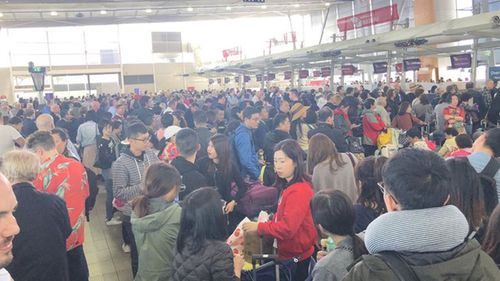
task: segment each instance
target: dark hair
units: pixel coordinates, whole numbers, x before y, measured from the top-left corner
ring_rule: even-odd
[[[188,246],[188,251],[192,254],[196,254],[204,247],[207,240],[211,240],[224,241],[226,237],[226,227],[223,226],[227,223],[222,209],[223,204],[220,195],[215,189],[208,187],[203,187],[192,192],[182,201],[182,208],[180,224],[180,229],[177,238],[177,252],[182,253],[185,247]],[[186,243],[191,240],[191,243]]]
[[[305,118],[304,119],[304,123],[309,124],[316,124],[318,119],[317,116],[316,111],[312,108],[314,107],[310,107],[306,112]]]
[[[343,160],[340,153],[339,154],[334,143],[329,137],[321,133],[318,133],[311,137],[309,141],[309,146],[307,158],[307,163],[308,173],[312,176],[315,166],[324,161],[329,160],[329,167],[330,173],[335,172],[339,168],[346,164]],[[333,163],[335,161],[336,167],[334,167]]]
[[[99,122],[98,126],[100,134],[102,135],[103,133],[104,128],[106,128],[108,126],[112,126],[112,124],[110,120],[106,119],[101,119]]]
[[[117,120],[116,121],[112,121],[111,124],[113,130],[117,129],[122,127],[122,122]]]
[[[458,131],[454,128],[446,128],[444,131],[444,133],[455,137],[458,136]]]
[[[23,120],[19,117],[15,116],[11,118],[10,118],[8,122],[8,124],[15,125],[22,124]]]
[[[367,99],[364,102],[364,108],[367,109],[371,109],[371,107],[375,104],[375,100],[371,98]]]
[[[139,101],[139,104],[144,108],[149,101],[150,99],[150,97],[146,95],[145,95],[141,96],[141,97]]]
[[[486,217],[486,212],[485,207],[484,196],[479,175],[478,175],[466,158],[451,158],[446,161],[446,164],[451,174],[450,175],[451,180],[450,185],[450,199],[449,204],[454,205],[461,210],[469,223],[471,230],[476,230],[481,226],[483,221]]]
[[[55,127],[57,128],[55,128],[51,130],[51,134],[56,135],[58,135],[60,139],[64,142],[68,140],[68,135],[66,129]]]
[[[85,120],[86,122],[89,121],[97,122],[98,118],[97,113],[95,111],[91,110],[90,110],[86,112],[85,116]]]
[[[143,191],[143,195],[133,200],[132,206],[135,213],[139,218],[143,217],[149,214],[149,200],[153,198],[158,198],[170,192],[172,189],[181,185],[181,176],[177,169],[171,165],[164,162],[160,162],[150,165],[146,171]]]
[[[350,236],[353,240],[353,255],[355,260],[364,254],[369,254],[363,242],[354,232],[354,226],[356,215],[352,202],[348,196],[339,190],[335,190],[333,191],[319,191],[312,199],[310,205],[313,219],[315,224],[319,225],[329,233],[342,236]]]
[[[443,206],[450,193],[450,173],[443,158],[431,151],[407,148],[399,151],[385,164],[383,171],[383,179],[386,189],[394,198],[399,204],[402,209],[406,210],[431,208]]]
[[[492,128],[494,129],[487,130],[485,133],[485,146],[489,147],[493,152],[494,153],[494,157],[500,157],[500,128]]]
[[[473,89],[474,87],[474,83],[472,82],[467,82],[465,86],[466,89]]]
[[[37,131],[29,136],[26,142],[26,148],[30,150],[35,150],[38,148],[40,148],[46,151],[52,150],[56,148],[55,143],[52,137],[50,132],[44,131]]]
[[[208,120],[207,115],[204,111],[198,111],[193,113],[193,119],[196,125],[197,124],[203,124],[207,123]]]
[[[355,179],[360,182],[360,193],[356,203],[375,210],[380,215],[386,211],[382,193],[378,187],[378,183],[382,181],[381,170],[389,158],[382,156],[370,156],[357,163],[355,170]]]
[[[168,127],[173,125],[174,123],[174,119],[173,115],[167,112],[161,116],[161,123],[164,128],[168,128]]]
[[[246,119],[251,119],[252,115],[261,113],[255,108],[250,106],[243,109],[242,117],[243,121]]]
[[[231,181],[230,177],[232,166],[232,148],[229,141],[228,137],[222,134],[216,134],[211,137],[209,141],[213,144],[215,150],[219,161],[218,168],[222,173],[224,179]],[[211,172],[215,172],[215,163],[211,160],[209,169]]]
[[[275,185],[279,188],[283,189],[293,184],[304,180],[310,182],[310,177],[306,171],[306,167],[304,162],[305,156],[305,152],[301,148],[297,141],[291,139],[287,139],[282,141],[275,145],[274,152],[281,151],[289,158],[294,162],[296,166],[294,171],[294,175],[293,179],[289,182],[282,178],[276,176],[276,181]]]
[[[429,100],[428,95],[424,94],[420,96],[419,99],[420,100],[420,104],[424,105],[428,105],[430,103]]]
[[[500,231],[498,231],[500,228],[500,204],[498,204],[490,216],[484,240],[483,239],[482,247],[485,252],[492,257],[496,264],[500,264]]]
[[[325,107],[320,110],[319,109],[318,116],[318,121],[321,122],[326,122],[327,119],[333,117],[333,111],[331,110],[327,107],[325,109]]]
[[[147,127],[140,121],[136,121],[129,123],[129,125],[127,128],[127,137],[130,138],[134,138],[138,136],[139,135],[148,133]]]
[[[276,128],[278,127],[287,120],[290,121],[289,118],[288,114],[282,113],[280,113],[276,115],[273,120],[273,127]]]
[[[399,108],[398,115],[405,115],[407,113],[407,109],[410,107],[410,103],[406,101],[402,102]]]
[[[466,134],[461,134],[457,136],[456,136],[455,140],[457,145],[459,149],[470,148],[472,147],[473,143],[473,142],[470,136]]]
[[[420,129],[417,127],[413,127],[407,131],[406,134],[407,137],[414,138],[416,137],[420,139],[422,138],[422,135]]]
[[[180,155],[185,156],[189,156],[195,154],[198,148],[199,140],[198,134],[192,129],[188,128],[184,128],[179,131],[176,135],[176,139],[175,143]]]

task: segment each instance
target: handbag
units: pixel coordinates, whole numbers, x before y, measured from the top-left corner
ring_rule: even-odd
[[[364,153],[364,149],[361,143],[360,138],[356,137],[351,137],[348,139],[349,145],[349,152],[356,154],[360,153]]]
[[[247,191],[243,197],[239,201],[236,210],[250,218],[257,216],[260,211],[265,210],[269,210],[273,208],[276,204],[278,199],[278,189],[275,187],[265,186],[258,181],[244,181],[247,185]],[[235,182],[231,182],[231,195],[234,199],[238,191],[238,187]]]

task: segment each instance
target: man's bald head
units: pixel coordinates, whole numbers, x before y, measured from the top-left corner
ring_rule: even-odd
[[[53,117],[49,114],[40,114],[36,120],[36,125],[39,131],[50,131],[55,128],[54,121]]]
[[[17,206],[17,201],[11,185],[7,178],[2,174],[0,172],[0,269],[5,267],[9,265],[13,258],[12,251],[12,244],[14,237],[18,234],[20,230],[16,220],[13,213]]]

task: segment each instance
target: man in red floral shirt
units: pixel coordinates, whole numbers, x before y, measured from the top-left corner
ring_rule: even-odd
[[[42,165],[42,169],[33,183],[37,190],[55,194],[64,199],[68,210],[72,231],[66,242],[69,272],[71,281],[88,280],[88,269],[87,264],[83,250],[85,214],[85,201],[89,194],[89,188],[85,169],[81,163],[66,157],[58,153],[53,139],[50,133],[40,131],[31,135],[28,139],[26,147],[38,155]]]

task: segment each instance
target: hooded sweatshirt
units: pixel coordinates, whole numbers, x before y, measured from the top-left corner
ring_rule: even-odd
[[[175,245],[180,226],[181,207],[176,203],[169,203],[160,198],[153,198],[149,200],[148,215],[139,218],[133,214],[131,220],[132,228],[136,242],[139,258],[139,268],[136,276],[135,281],[166,281],[171,280],[172,265],[175,249]]]
[[[147,168],[153,164],[160,161],[155,153],[151,150],[147,150],[139,157],[134,156],[130,150],[130,148],[120,155],[120,157],[112,164],[113,193],[114,197],[126,203],[122,211],[126,216],[130,216],[132,210],[130,201],[140,195],[141,191],[142,180],[144,179]]]

